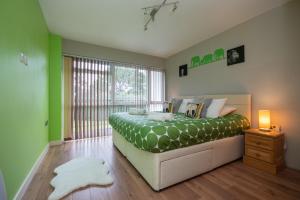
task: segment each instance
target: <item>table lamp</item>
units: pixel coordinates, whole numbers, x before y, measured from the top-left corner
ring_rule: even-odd
[[[259,130],[264,131],[271,131],[270,126],[270,110],[259,110]]]

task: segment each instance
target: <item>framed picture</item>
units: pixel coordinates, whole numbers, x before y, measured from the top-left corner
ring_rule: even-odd
[[[244,45],[231,49],[227,50],[227,66],[228,66],[240,63],[245,62],[245,56],[244,49]]]
[[[187,76],[188,73],[187,64],[179,66],[179,77]]]

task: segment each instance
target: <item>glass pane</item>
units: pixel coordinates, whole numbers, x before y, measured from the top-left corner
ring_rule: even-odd
[[[116,112],[121,112],[128,111],[130,107],[135,107],[146,108],[148,103],[148,70],[135,67],[132,67],[116,65],[115,67],[115,72],[114,83],[115,87],[114,96],[114,106]]]
[[[164,98],[163,100],[164,85],[163,80],[164,82],[164,76],[163,72],[157,71],[151,71],[151,102],[163,102]]]
[[[135,85],[135,72],[134,68],[129,68],[118,66],[116,66],[115,69],[115,104],[118,105],[122,105],[126,103],[128,103],[133,104],[135,99],[134,93]]]

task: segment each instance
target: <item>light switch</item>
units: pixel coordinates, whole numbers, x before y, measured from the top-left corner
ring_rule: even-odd
[[[28,58],[26,54],[22,52],[21,51],[19,59],[21,63],[22,63],[27,66],[28,64]]]

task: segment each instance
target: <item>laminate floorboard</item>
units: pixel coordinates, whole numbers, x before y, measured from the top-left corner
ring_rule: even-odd
[[[235,199],[239,200],[268,199],[293,200],[300,199],[300,172],[292,169],[286,169],[275,176],[244,165],[241,160],[236,161],[223,166],[211,171],[165,189],[159,192],[153,191],[131,164],[126,159],[112,144],[112,138],[109,136],[99,138],[65,142],[64,144],[50,147],[47,154],[24,196],[22,200],[46,200],[53,190],[49,183],[54,176],[53,171],[56,167],[74,158],[85,156],[86,157],[100,158],[106,161],[109,167],[114,180],[112,185],[103,187],[93,186],[77,190],[62,199],[66,200],[192,200]]]

